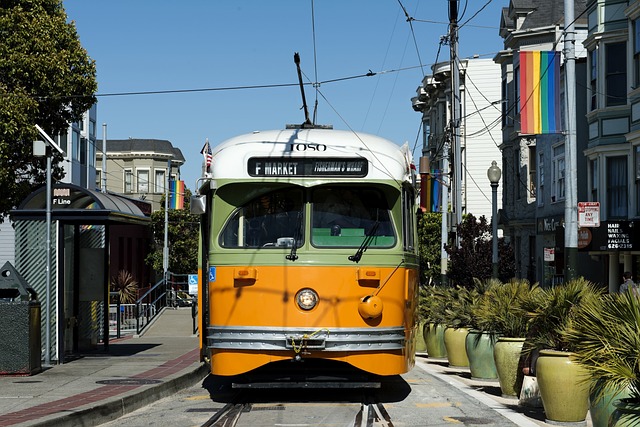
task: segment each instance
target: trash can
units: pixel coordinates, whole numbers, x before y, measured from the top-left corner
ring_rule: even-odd
[[[0,271],[0,375],[31,375],[37,373],[41,370],[41,307],[35,292],[17,272],[10,262],[6,262]]]

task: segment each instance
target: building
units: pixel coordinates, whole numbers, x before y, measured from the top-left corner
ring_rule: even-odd
[[[461,118],[458,130],[460,137],[460,146],[461,183],[452,182],[451,195],[460,192],[462,206],[451,206],[453,212],[460,210],[461,215],[469,213],[478,218],[484,216],[491,222],[492,210],[492,199],[490,183],[487,178],[487,170],[494,159],[500,164],[501,154],[499,148],[500,140],[500,67],[490,59],[471,58],[460,60],[460,96]],[[432,75],[425,76],[417,91],[417,96],[412,99],[413,109],[422,114],[423,138],[422,158],[427,158],[428,162],[421,161],[420,173],[423,178],[427,173],[438,182],[438,171],[454,169],[457,162],[452,151],[445,160],[445,147],[451,144],[453,130],[451,124],[451,74],[449,61],[431,65]],[[425,210],[441,210],[440,202],[432,199],[425,202],[424,195],[433,191],[429,189],[423,191],[422,205]],[[499,201],[501,189],[498,187]],[[450,166],[444,165],[447,160]]]
[[[500,34],[504,40],[504,49],[493,58],[502,68],[503,114],[502,118],[503,209],[501,227],[512,243],[516,256],[517,277],[547,285],[563,282],[565,273],[564,233],[566,168],[565,164],[566,152],[564,132],[531,134],[522,132],[522,118],[520,112],[524,102],[521,90],[520,52],[535,51],[561,51],[564,46],[564,4],[550,0],[510,0],[509,7],[503,8],[500,23]],[[586,51],[582,45],[588,34],[584,1],[575,1],[575,37],[576,79],[575,88],[577,100],[575,108],[576,120],[576,141],[578,201],[586,201],[588,197],[586,185],[587,171],[584,153],[588,143],[588,127],[585,119],[587,98],[584,82],[587,74]],[[601,283],[603,278],[593,259],[584,253],[579,253],[577,274]],[[560,70],[560,130],[566,129],[564,63]]]
[[[583,83],[587,88],[587,104],[588,146],[584,151],[588,173],[586,184],[589,201],[600,202],[600,227],[588,229],[588,243],[581,249],[598,260],[610,291],[617,291],[623,271],[631,271],[636,279],[640,273],[640,1],[587,0],[586,4],[588,20],[588,35],[584,43],[588,53],[589,72]]]
[[[168,167],[171,161],[171,169],[169,176],[171,180],[180,180],[180,167],[184,164],[185,160],[180,149],[174,148],[170,141],[154,139],[129,139],[121,140],[106,140],[106,173],[103,175],[102,156],[101,150],[97,152],[97,164],[95,182],[97,188],[101,188],[105,177],[107,191],[121,194],[134,199],[141,199],[151,203],[153,211],[159,210],[161,206],[161,200],[165,193]]]

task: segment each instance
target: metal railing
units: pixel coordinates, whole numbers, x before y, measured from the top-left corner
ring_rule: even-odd
[[[164,308],[171,307],[175,308],[191,306],[193,330],[194,335],[198,330],[196,318],[198,314],[196,299],[188,296],[188,275],[173,274],[169,272],[166,282],[163,278],[141,295],[134,304],[120,304],[118,292],[111,292],[111,300],[117,302],[109,306],[109,326],[110,334],[120,338],[122,334],[140,334]]]

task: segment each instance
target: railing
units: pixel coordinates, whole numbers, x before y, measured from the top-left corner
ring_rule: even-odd
[[[198,330],[196,318],[198,314],[196,300],[188,295],[188,275],[173,274],[169,272],[167,281],[162,279],[140,296],[134,304],[121,304],[117,292],[111,292],[111,300],[117,302],[109,307],[109,325],[110,334],[120,338],[122,333],[133,334],[140,334],[164,308],[169,307],[177,308],[191,306],[192,314],[193,333],[195,334]]]

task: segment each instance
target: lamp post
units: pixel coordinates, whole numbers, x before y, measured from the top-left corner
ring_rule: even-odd
[[[498,247],[497,224],[497,191],[501,175],[501,171],[495,160],[494,160],[488,170],[487,175],[491,185],[492,191],[492,277],[496,280],[498,277]]]

